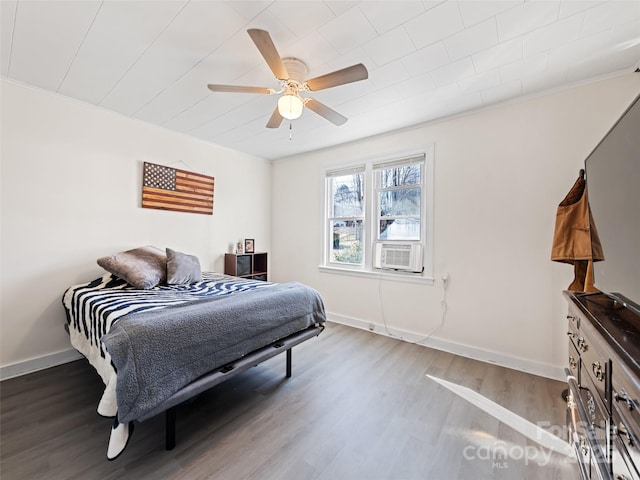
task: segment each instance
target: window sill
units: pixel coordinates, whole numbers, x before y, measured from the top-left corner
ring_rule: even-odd
[[[382,270],[370,271],[336,267],[328,266],[319,266],[318,269],[322,273],[334,274],[367,278],[378,279],[388,281],[411,283],[429,285],[434,285],[434,278],[425,276],[421,274],[384,271]]]

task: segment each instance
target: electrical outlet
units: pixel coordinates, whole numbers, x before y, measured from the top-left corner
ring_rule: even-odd
[[[369,324],[369,329],[370,331],[374,331],[375,327],[376,326],[372,323]]]

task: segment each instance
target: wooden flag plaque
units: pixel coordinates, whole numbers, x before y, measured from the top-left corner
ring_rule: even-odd
[[[214,177],[204,175],[155,164],[144,162],[142,193],[142,207],[147,208],[212,215],[214,202]]]

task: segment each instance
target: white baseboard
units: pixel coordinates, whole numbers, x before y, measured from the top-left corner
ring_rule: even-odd
[[[73,361],[84,357],[74,349],[70,349],[20,362],[15,363],[0,367],[0,381],[5,380],[34,372]]]
[[[365,330],[409,342],[416,342],[420,345],[496,365],[560,381],[566,381],[566,376],[562,367],[533,361],[471,346],[433,337],[425,339],[423,335],[417,333],[381,325],[355,318],[327,312],[327,319],[332,322]]]
[[[376,324],[358,319],[328,312],[327,316],[329,321],[365,330],[409,342],[419,342],[420,345],[477,360],[565,382],[566,376],[562,367],[532,361],[458,343],[432,337],[422,341],[424,335],[408,331]],[[0,381],[16,377],[73,361],[84,357],[74,349],[64,351],[0,367]],[[370,325],[373,325],[373,330],[369,329]]]

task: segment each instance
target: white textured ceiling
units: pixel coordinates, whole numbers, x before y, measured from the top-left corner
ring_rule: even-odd
[[[270,160],[338,144],[541,91],[636,68],[640,57],[640,0],[610,1],[480,1],[237,1],[1,0],[1,70],[2,76]],[[210,92],[207,83],[248,85],[275,88],[279,85],[247,33],[248,27],[268,30],[281,56],[300,58],[310,67],[307,79],[361,62],[370,70],[368,80],[316,92],[312,96],[350,119],[344,126],[336,126],[306,109],[302,117],[277,129],[264,128],[278,100],[275,96]]]

